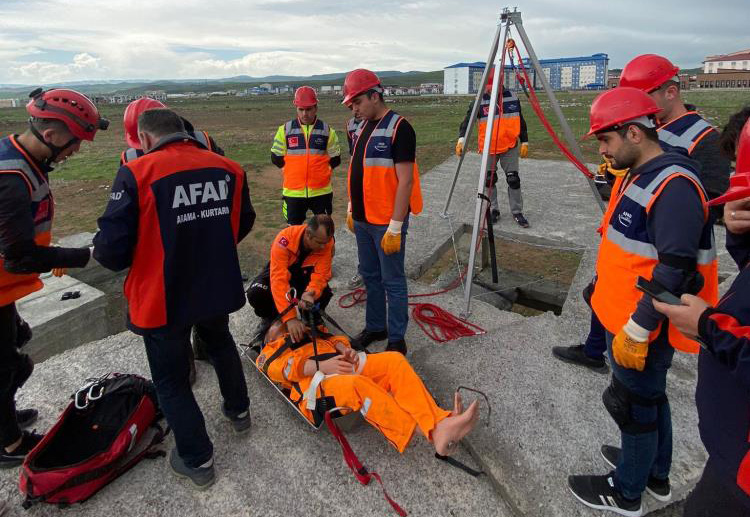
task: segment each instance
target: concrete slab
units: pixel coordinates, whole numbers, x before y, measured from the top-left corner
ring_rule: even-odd
[[[25,352],[30,354],[37,363],[63,351],[101,338],[108,335],[106,308],[104,293],[67,275],[58,278],[47,274],[42,276],[44,288],[27,296],[17,303],[18,313],[29,323],[33,331],[33,338],[24,348]],[[81,293],[77,299],[61,300],[62,295],[68,291]]]
[[[83,505],[70,510],[81,516],[117,515],[128,516],[237,515],[245,516],[352,515],[393,515],[376,484],[365,487],[359,485],[343,462],[338,445],[326,430],[313,433],[251,366],[245,365],[254,426],[249,438],[237,438],[220,414],[220,398],[215,378],[208,364],[199,363],[196,397],[204,412],[209,433],[214,442],[218,478],[215,486],[204,492],[195,491],[173,476],[164,460],[146,460]],[[400,455],[370,426],[363,426],[349,434],[350,443],[365,465],[381,474],[390,495],[414,516],[511,516],[510,512],[485,476],[476,479],[435,459],[426,440],[416,435],[404,455]],[[68,395],[88,377],[114,371],[149,374],[141,340],[133,334],[123,333],[66,352],[42,363],[19,395],[19,406],[35,405],[42,414],[36,428],[47,429],[66,404]],[[10,515],[27,515],[20,507],[21,497],[17,488],[17,470],[0,471],[0,501],[7,501]],[[239,338],[248,328],[249,308],[232,316],[234,330]],[[33,511],[38,515],[62,515],[55,507],[39,506]],[[462,450],[457,458],[473,465],[468,453]],[[169,437],[167,447],[171,448],[173,440]]]

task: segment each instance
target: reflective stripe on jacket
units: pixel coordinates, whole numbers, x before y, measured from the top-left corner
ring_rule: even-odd
[[[392,153],[392,144],[395,138],[399,123],[403,118],[393,111],[389,110],[372,132],[366,144],[363,163],[363,200],[367,222],[371,224],[382,225],[389,224],[394,210],[398,179]],[[418,167],[415,161],[413,168],[413,182],[409,207],[411,214],[419,214],[422,210],[423,204]],[[354,140],[355,144],[365,126],[365,124],[360,124],[355,133]],[[351,175],[351,161],[349,172]]]
[[[675,147],[679,147],[684,149],[691,155],[694,148],[705,136],[715,130],[712,125],[705,120],[696,111],[690,111],[675,119],[659,127],[657,130],[660,141]]]
[[[287,122],[284,126],[284,136],[286,146],[283,171],[283,195],[290,197],[311,197],[323,195],[332,192],[331,179],[332,172],[328,148],[331,131],[329,125],[318,118],[308,133],[302,127],[297,118]]]
[[[501,114],[497,105],[492,118],[494,128],[490,148],[490,154],[501,154],[516,146],[521,131],[520,112],[520,101],[514,93],[504,88]],[[490,95],[484,94],[477,115],[479,121],[478,128],[478,152],[483,152],[490,111]]]
[[[634,287],[639,275],[650,281],[654,268],[660,262],[657,249],[648,231],[647,220],[650,210],[669,181],[679,177],[688,178],[695,186],[704,204],[705,223],[700,241],[700,247],[697,258],[697,269],[704,277],[704,286],[698,296],[714,305],[718,296],[718,265],[712,227],[705,204],[707,196],[697,176],[691,171],[679,165],[670,165],[652,173],[640,174],[621,191],[616,193],[617,197],[610,201],[614,206],[605,225],[597,262],[597,283],[592,299],[592,307],[605,328],[612,334],[617,334],[632,315],[643,294]],[[669,341],[672,346],[685,352],[696,353],[699,348],[698,343],[685,337],[670,324],[669,329]],[[651,333],[651,339],[655,338],[662,325]]]
[[[20,176],[28,187],[31,199],[30,209],[34,220],[34,241],[39,246],[49,246],[51,242],[51,231],[54,212],[54,202],[46,175],[39,169],[33,160],[16,141],[15,136],[10,136],[3,139],[0,149],[0,174],[15,174]],[[0,306],[8,305],[25,296],[42,288],[43,284],[38,273],[26,274],[14,274],[7,272],[2,266],[4,261],[0,257]]]

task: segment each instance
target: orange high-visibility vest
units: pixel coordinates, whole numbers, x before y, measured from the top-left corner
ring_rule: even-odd
[[[33,160],[16,141],[15,136],[9,136],[4,143],[0,157],[0,174],[15,174],[20,176],[28,186],[31,199],[30,211],[34,220],[34,241],[39,246],[49,246],[51,242],[51,231],[54,212],[54,202],[46,175],[37,166]],[[0,257],[0,306],[8,305],[25,296],[42,288],[43,284],[38,273],[26,274],[13,274],[6,271],[3,266],[3,261]]]
[[[490,143],[490,154],[501,154],[516,146],[521,131],[520,116],[520,101],[514,93],[504,88],[503,95],[503,108],[501,116],[497,105],[492,118],[493,130],[492,139]],[[482,98],[478,115],[479,122],[478,127],[478,152],[483,152],[490,111],[490,96],[486,93]]]
[[[284,195],[289,195],[295,197],[307,197],[314,194],[309,192],[330,187],[332,171],[327,149],[330,132],[330,127],[319,118],[306,137],[298,119],[288,121],[285,125],[286,151],[283,170],[283,185]]]
[[[366,143],[363,162],[363,200],[365,207],[365,215],[369,224],[386,225],[390,223],[393,212],[398,184],[395,165],[392,154],[392,144],[395,138],[399,123],[405,119],[390,109],[379,122]],[[419,214],[422,210],[423,204],[418,166],[415,161],[413,169],[413,182],[409,206],[411,214]],[[360,124],[354,135],[354,146],[358,145],[358,140],[366,124]],[[351,163],[350,161],[348,186],[351,181]]]
[[[705,223],[696,260],[698,271],[703,275],[704,285],[698,296],[711,305],[715,304],[718,298],[718,264],[712,227],[706,203],[707,196],[697,176],[691,171],[678,165],[669,165],[659,172],[639,175],[619,192],[612,191],[617,197],[610,202],[614,207],[605,226],[597,261],[597,281],[592,300],[592,307],[604,327],[612,334],[617,334],[635,311],[642,294],[635,286],[639,275],[651,281],[655,267],[659,262],[658,252],[647,231],[647,215],[668,182],[678,177],[685,177],[694,184],[704,205]],[[696,353],[699,349],[698,343],[685,337],[672,325],[668,323],[669,341],[672,346],[685,352]],[[649,335],[652,341],[661,329],[661,325]]]

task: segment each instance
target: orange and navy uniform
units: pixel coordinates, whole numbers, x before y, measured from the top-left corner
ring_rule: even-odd
[[[727,487],[735,485],[744,493],[744,500],[750,513],[750,239],[745,235],[735,235],[727,232],[727,249],[738,264],[741,272],[716,307],[707,309],[700,317],[698,327],[700,340],[706,346],[700,351],[696,395],[700,434],[711,461],[719,465],[718,471],[726,474]]]
[[[316,300],[322,295],[332,275],[331,269],[334,244],[334,239],[330,240],[326,246],[321,249],[307,253],[304,257],[301,264],[297,264],[304,252],[302,240],[307,224],[290,226],[278,233],[271,245],[269,266],[270,272],[270,288],[277,311],[281,313],[290,305],[286,297],[290,288],[293,274],[292,269],[310,272],[306,290],[313,292]],[[294,311],[290,311],[281,318],[285,322],[293,319],[297,316]],[[303,293],[297,293],[299,297]]]
[[[688,111],[679,117],[661,125],[657,129],[659,139],[665,149],[674,148],[683,149],[689,156],[700,164],[698,175],[710,199],[717,197],[725,192],[729,186],[729,178],[731,171],[731,163],[720,151],[719,141],[720,135],[716,128],[700,116],[692,105],[686,105]],[[722,216],[720,208],[711,211],[718,217]]]
[[[0,139],[0,306],[6,306],[44,286],[38,275],[55,267],[84,267],[90,258],[89,248],[62,248],[50,246],[54,208],[54,201],[47,176],[52,168],[36,161],[20,143],[15,135]]]
[[[371,354],[359,353],[355,374],[325,375],[318,371],[314,376],[305,375],[304,369],[307,362],[316,358],[321,362],[339,355],[336,345],[349,349],[351,344],[345,337],[323,334],[317,338],[315,348],[309,337],[295,344],[288,335],[266,344],[256,360],[257,366],[274,382],[289,390],[289,398],[309,421],[317,425],[322,421],[318,399],[333,397],[331,407],[338,406],[350,408],[361,413],[365,420],[379,430],[399,452],[404,452],[417,426],[429,440],[432,431],[440,420],[449,417],[451,413],[438,407],[421,380],[403,355],[397,352],[386,352]]]
[[[492,118],[493,134],[490,144],[490,155],[502,154],[515,147],[518,141],[522,143],[528,142],[528,135],[526,123],[522,113],[520,102],[516,94],[505,88],[503,90],[502,111],[501,115],[499,105],[495,106],[494,114]],[[490,103],[491,97],[489,93],[485,93],[482,97],[477,115],[478,125],[478,152],[483,152],[486,132],[490,118]],[[459,138],[464,136],[473,108],[473,102],[468,109],[466,115],[459,128]]]
[[[352,213],[354,220],[361,221],[376,225],[388,225],[393,215],[398,184],[395,164],[401,161],[413,163],[413,182],[409,206],[410,213],[419,214],[423,207],[419,173],[414,154],[415,146],[415,138],[413,129],[403,117],[390,109],[378,122],[368,121],[359,124],[353,139],[354,153],[349,165],[348,182],[348,191],[352,206]],[[401,159],[395,152],[400,130],[404,135],[408,128],[411,136],[409,159]]]
[[[678,295],[700,286],[695,272],[702,274],[703,284],[697,295],[711,304],[716,301],[718,292],[717,260],[711,219],[708,214],[705,192],[697,176],[697,163],[678,153],[664,153],[631,172],[621,183],[610,202],[597,261],[597,282],[592,298],[592,306],[599,320],[611,334],[618,334],[631,316],[637,324],[651,332],[651,341],[662,331],[664,316],[653,308],[650,296],[641,294],[635,287],[638,276],[653,279],[670,291]],[[667,322],[669,344],[678,349],[695,354],[699,344],[686,338]]]
[[[197,322],[236,311],[244,305],[244,294],[236,246],[251,230],[255,217],[244,172],[239,164],[205,149],[185,132],[163,137],[154,148],[140,158],[120,167],[112,187],[108,206],[98,221],[99,231],[94,239],[94,256],[103,266],[116,271],[130,267],[124,288],[128,302],[128,326],[139,335],[154,330],[187,327]]]

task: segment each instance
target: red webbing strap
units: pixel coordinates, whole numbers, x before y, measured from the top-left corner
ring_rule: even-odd
[[[547,119],[543,112],[540,104],[523,63],[518,47],[515,47],[516,53],[518,57],[519,66],[524,74],[522,78],[514,65],[514,70],[519,83],[527,85],[524,91],[529,98],[530,103],[534,111],[554,142],[563,154],[589,179],[593,179],[594,176],[588,169],[566,146],[560,139],[556,132]]]
[[[361,463],[349,444],[348,441],[333,420],[331,412],[337,409],[337,408],[325,412],[325,422],[330,432],[339,443],[341,447],[345,462],[360,483],[364,485],[368,485],[372,478],[376,479],[380,485],[385,498],[400,517],[405,517],[409,514],[399,506],[388,494],[383,484],[381,477],[375,472],[369,472]]]

